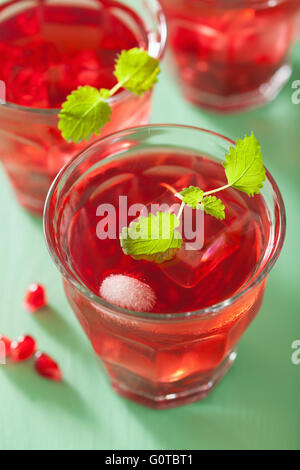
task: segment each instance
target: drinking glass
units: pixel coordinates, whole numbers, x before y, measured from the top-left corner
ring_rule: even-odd
[[[275,98],[292,73],[288,54],[299,35],[300,25],[300,2],[296,0],[161,0],[166,13],[169,32],[169,41],[173,56],[174,72],[178,79],[184,96],[195,105],[215,111],[226,112],[234,112],[262,105]]]
[[[232,189],[226,210],[228,226],[224,231],[215,218],[207,218],[206,223],[215,227],[202,255],[203,268],[197,266],[197,251],[188,256],[185,263],[178,264],[179,270],[170,262],[159,266],[149,262],[135,261],[121,253],[119,241],[99,240],[96,235],[98,201],[106,202],[127,192],[130,202],[155,201],[158,183],[164,186],[168,175],[182,182],[182,178],[207,175],[214,179],[216,166],[225,173],[220,164],[234,142],[216,133],[198,128],[170,125],[156,125],[124,130],[95,142],[67,164],[57,177],[48,195],[44,215],[44,231],[49,251],[62,276],[66,296],[83,329],[89,338],[96,353],[102,360],[108,372],[114,390],[123,396],[154,408],[169,408],[205,398],[226,373],[236,358],[238,342],[259,311],[262,304],[267,278],[281,251],[285,234],[285,209],[278,187],[269,172],[260,195],[250,198]],[[141,270],[141,276],[154,284],[159,308],[150,312],[140,312],[119,307],[101,298],[99,291],[101,272],[131,272]],[[232,291],[233,285],[242,273],[245,264],[252,258],[251,271],[246,274],[238,288]],[[193,274],[198,275],[198,281],[188,284]],[[232,198],[237,193],[240,198],[237,204]],[[217,299],[218,291],[222,297],[210,302],[206,299]],[[197,308],[205,298],[205,307]],[[147,176],[147,185],[144,181],[141,174]],[[184,311],[184,305],[194,306]],[[246,236],[253,234],[251,241]]]
[[[95,33],[95,20],[103,8],[109,10],[128,27],[138,37],[142,37],[150,55],[157,58],[162,58],[166,40],[166,29],[165,18],[159,2],[155,0],[136,1],[128,0],[77,0],[71,3],[66,0],[58,0],[54,3],[50,0],[17,0],[4,2],[0,7],[0,40],[5,42],[8,36],[14,34],[18,37],[19,44],[30,36],[36,42],[40,41],[39,27],[46,38],[51,28],[57,28],[60,39],[58,45],[72,48],[80,36],[79,48],[88,56],[89,48],[93,44]],[[16,104],[2,100],[0,106],[0,159],[7,173],[20,204],[30,211],[38,215],[42,215],[45,199],[50,186],[58,171],[79,151],[85,147],[86,143],[75,144],[64,141],[58,128],[58,109],[45,109]],[[109,99],[112,109],[111,121],[102,129],[101,135],[106,135],[124,128],[149,123],[152,92],[139,97],[125,90]],[[2,56],[3,66],[7,72],[14,65],[13,56]],[[109,51],[113,46],[114,35],[119,32],[110,31],[105,44]],[[11,94],[11,87],[18,87],[14,78],[10,83],[5,83],[7,96]],[[25,101],[26,96],[21,96],[22,88],[13,91],[20,94],[19,98]],[[86,78],[90,77],[91,71],[87,63]],[[68,71],[66,79],[72,79],[72,71]],[[88,35],[88,28],[92,21],[93,27]],[[103,28],[99,18],[99,32]],[[37,72],[36,67],[30,74]],[[39,76],[30,78],[38,80]],[[41,54],[40,61],[45,57]],[[26,73],[25,67],[21,72]],[[61,73],[59,69],[54,73]]]

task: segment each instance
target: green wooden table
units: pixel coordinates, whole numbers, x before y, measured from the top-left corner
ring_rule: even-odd
[[[41,221],[29,215],[17,205],[4,173],[0,170],[0,331],[13,337],[29,332],[39,340],[40,348],[57,358],[63,369],[66,381],[62,384],[54,384],[37,377],[29,364],[10,366],[0,366],[0,449],[213,449],[300,448],[300,367],[292,364],[292,343],[300,338],[300,282],[299,278],[300,258],[300,106],[291,103],[291,82],[300,78],[300,43],[293,54],[294,73],[290,82],[275,102],[262,109],[240,115],[225,117],[203,112],[184,102],[165,69],[156,91],[153,118],[153,122],[183,123],[207,128],[235,138],[253,130],[262,143],[266,164],[280,186],[287,207],[288,227],[286,243],[280,259],[270,276],[264,304],[260,314],[241,341],[238,360],[220,385],[205,401],[172,410],[156,412],[120,398],[112,392],[106,376],[78,324],[64,296],[59,275],[49,256],[44,243]],[[39,281],[48,288],[51,308],[39,315],[31,316],[22,309],[22,298],[27,285],[33,281]]]

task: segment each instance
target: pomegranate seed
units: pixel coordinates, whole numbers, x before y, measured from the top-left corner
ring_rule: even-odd
[[[15,362],[20,362],[25,361],[29,359],[33,356],[36,351],[36,342],[32,337],[28,336],[20,336],[17,341],[13,341],[11,345],[10,354],[11,359]]]
[[[35,369],[38,374],[47,379],[55,381],[61,381],[62,379],[62,373],[58,365],[52,358],[45,354],[40,352],[37,352],[35,356]]]
[[[7,337],[3,335],[0,335],[0,361],[5,359],[10,356],[12,340]],[[1,349],[1,344],[3,345],[4,343],[4,351],[2,347]]]
[[[47,304],[46,293],[44,287],[38,284],[33,283],[28,287],[23,304],[24,308],[30,312],[33,313],[42,308]]]

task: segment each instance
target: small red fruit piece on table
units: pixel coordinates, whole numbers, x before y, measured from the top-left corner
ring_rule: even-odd
[[[38,352],[37,352],[35,356],[35,369],[38,374],[47,379],[59,382],[60,381],[62,380],[62,373],[60,368],[56,362],[49,356],[44,353]]]
[[[9,338],[3,335],[0,335],[0,362],[10,356],[12,340]],[[2,346],[2,345],[4,345],[4,350]]]
[[[33,313],[47,305],[47,301],[46,294],[45,290],[43,286],[35,283],[33,283],[28,287],[23,303],[23,307],[30,312]]]
[[[19,337],[17,341],[13,341],[11,344],[10,353],[10,357],[12,361],[17,362],[21,362],[25,361],[29,359],[33,356],[36,351],[36,342],[33,337],[26,335],[28,336],[23,336]]]

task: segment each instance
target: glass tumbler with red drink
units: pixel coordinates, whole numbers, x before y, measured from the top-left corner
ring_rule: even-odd
[[[79,150],[84,148],[85,143],[74,144],[66,142],[58,129],[58,112],[67,95],[80,86],[87,85],[98,88],[112,88],[116,82],[113,72],[116,58],[122,51],[137,47],[144,48],[152,57],[159,58],[163,55],[166,37],[166,28],[164,15],[157,0],[146,0],[143,4],[126,0],[81,0],[76,2],[39,0],[14,0],[0,4],[0,50],[1,54],[0,75],[2,90],[6,90],[6,103],[3,98],[0,105],[0,159],[9,177],[20,205],[41,216],[48,189],[58,172]],[[140,97],[121,89],[109,102],[112,108],[111,119],[101,134],[105,135],[127,127],[148,123],[151,109],[151,91]]]
[[[169,40],[173,55],[175,73],[178,77],[183,93],[188,100],[198,106],[221,112],[233,112],[262,105],[275,98],[291,74],[289,55],[291,48],[299,36],[300,26],[300,2],[296,0],[161,0],[168,20]]]
[[[238,342],[259,311],[262,304],[267,278],[282,249],[285,232],[285,209],[278,187],[269,172],[260,194],[251,197],[227,185],[223,165],[225,154],[234,152],[235,142],[220,135],[202,129],[179,126],[158,125],[141,127],[123,131],[95,142],[69,163],[57,177],[48,195],[44,217],[46,240],[53,259],[61,273],[67,298],[98,356],[103,360],[114,389],[123,396],[155,408],[166,408],[205,398],[225,374],[235,359]],[[181,190],[192,187],[200,201],[203,195],[197,187],[210,194],[213,189],[221,186],[220,199],[205,199],[211,203],[205,212],[187,207],[179,210],[184,218],[184,226],[192,226],[192,237],[184,232],[182,244],[175,250],[167,250],[162,259],[156,260],[136,252],[136,256],[130,255],[122,247],[120,236],[128,226],[135,227],[138,214],[147,209],[154,216],[157,205],[174,211]],[[194,215],[203,213],[198,222]],[[226,205],[226,217],[222,215]]]

